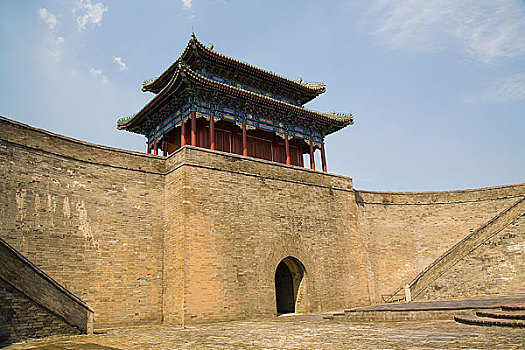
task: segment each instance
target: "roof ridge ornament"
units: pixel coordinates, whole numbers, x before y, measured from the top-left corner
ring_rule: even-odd
[[[299,94],[304,95],[300,102],[303,104],[308,102],[320,94],[326,92],[326,85],[323,83],[309,83],[301,79],[301,82],[295,81],[268,70],[263,69],[250,64],[225,55],[213,50],[214,46],[205,47],[198,39],[193,31],[191,37],[184,51],[176,61],[157,77],[152,80],[147,81],[143,83],[143,91],[150,91],[156,93],[161,90],[161,85],[166,84],[168,80],[167,75],[171,73],[176,66],[176,62],[184,57],[189,59],[191,55],[200,56],[210,56],[206,59],[221,61],[225,64],[231,65],[252,74],[260,75],[266,79],[270,79],[296,90]]]

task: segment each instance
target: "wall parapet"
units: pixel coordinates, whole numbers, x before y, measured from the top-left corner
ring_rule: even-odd
[[[253,177],[257,177],[263,180],[276,180],[312,186],[329,188],[333,190],[352,191],[352,179],[345,176],[318,171],[296,166],[282,164],[255,158],[217,151],[186,145],[172,154],[167,159],[168,163],[166,173],[169,173],[182,166],[198,167],[238,174]]]
[[[463,203],[476,202],[509,198],[518,198],[525,195],[525,183],[520,183],[500,186],[472,189],[445,191],[413,192],[387,192],[360,190],[355,190],[357,204],[363,204],[400,205],[429,205],[442,204]]]
[[[96,165],[155,174],[165,174],[165,166],[164,157],[138,152],[126,150],[90,143],[54,133],[11,120],[7,118],[0,116],[0,142],[45,153],[54,156]]]

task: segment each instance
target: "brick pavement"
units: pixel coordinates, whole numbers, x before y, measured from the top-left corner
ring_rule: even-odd
[[[223,322],[187,327],[158,326],[114,329],[103,334],[87,336],[55,337],[8,346],[6,350],[26,350],[30,349],[51,350],[79,349],[83,350],[140,349],[298,349],[464,349],[521,349],[525,347],[525,331],[521,329],[467,326],[450,321],[353,323],[342,320],[324,320],[318,316],[299,316],[274,318],[249,321]]]

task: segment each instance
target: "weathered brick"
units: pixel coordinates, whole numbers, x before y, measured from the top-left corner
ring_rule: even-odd
[[[71,139],[0,118],[0,236],[56,280],[88,303],[95,311],[95,327],[167,322],[176,324],[242,318],[276,313],[274,277],[277,264],[290,255],[301,261],[305,269],[304,286],[298,306],[299,311],[322,311],[379,302],[382,294],[392,294],[457,242],[503,210],[525,193],[524,184],[476,190],[415,193],[390,193],[353,190],[351,178],[188,146],[167,158],[95,145]],[[499,293],[496,285],[486,293]],[[508,271],[498,270],[503,279]],[[507,293],[515,292],[515,287],[505,289]]]

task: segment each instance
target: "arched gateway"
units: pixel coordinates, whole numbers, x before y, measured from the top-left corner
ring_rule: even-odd
[[[275,274],[275,282],[276,298],[277,314],[291,313],[296,312],[296,306],[304,293],[304,281],[305,269],[302,263],[296,258],[289,256],[281,261],[278,265]]]

